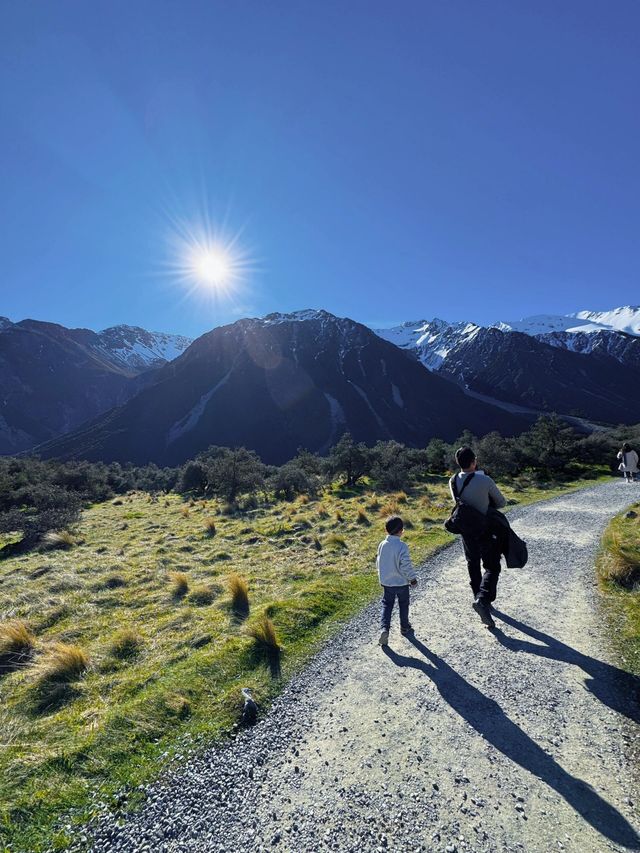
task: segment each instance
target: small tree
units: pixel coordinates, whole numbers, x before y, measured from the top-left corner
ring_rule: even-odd
[[[430,441],[425,450],[425,458],[427,470],[432,473],[439,474],[443,474],[449,469],[449,458],[451,455],[451,447],[441,439],[433,437]]]
[[[316,489],[315,484],[310,476],[292,460],[292,461],[278,468],[274,469],[269,478],[268,484],[273,491],[276,497],[286,500],[292,500],[296,495],[303,494],[315,494]]]
[[[386,490],[403,489],[407,487],[411,480],[411,461],[406,447],[395,441],[379,441],[371,451],[372,464],[371,475],[379,488]]]
[[[212,447],[204,455],[197,457],[197,461],[202,461],[207,470],[209,487],[214,493],[224,497],[230,502],[234,501],[240,493],[252,493],[264,485],[264,478],[265,466],[254,451],[250,451],[243,447],[233,449],[216,447]]]
[[[208,484],[208,472],[206,466],[200,462],[196,461],[190,461],[183,467],[178,484],[177,489],[180,494],[191,493],[201,495],[205,495]]]
[[[330,451],[326,464],[329,475],[333,477],[340,476],[344,477],[344,486],[353,486],[363,477],[370,473],[372,465],[372,454],[370,449],[363,443],[356,444],[349,433],[345,433],[334,447]]]
[[[524,462],[531,467],[552,470],[562,470],[571,459],[575,449],[577,436],[573,429],[564,422],[555,414],[540,416],[532,428],[520,436],[519,443]]]
[[[493,476],[499,476],[512,475],[518,472],[519,466],[513,439],[503,438],[499,433],[494,431],[486,435],[477,441],[475,447],[480,467],[484,469]]]

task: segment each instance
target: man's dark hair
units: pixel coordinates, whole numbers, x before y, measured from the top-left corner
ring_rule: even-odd
[[[457,464],[463,469],[469,468],[476,458],[474,451],[469,447],[462,447],[457,450],[455,456]]]
[[[404,529],[404,524],[401,516],[393,515],[388,518],[385,524],[386,532],[390,535],[396,535]]]

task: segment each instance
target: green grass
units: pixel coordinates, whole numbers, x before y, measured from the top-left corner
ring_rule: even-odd
[[[640,675],[640,502],[631,507],[632,517],[626,518],[627,510],[613,519],[605,531],[597,564],[598,575],[604,598],[605,609],[611,628],[612,641],[623,668]]]
[[[417,564],[451,539],[441,526],[450,509],[446,477],[431,477],[408,493],[376,494],[366,487],[345,491],[333,486],[317,500],[271,503],[244,511],[209,501],[188,505],[173,494],[158,504],[142,493],[86,509],[71,546],[0,560],[1,624],[25,622],[30,647],[20,667],[0,675],[0,850],[23,851],[63,850],[71,838],[64,826],[82,824],[91,818],[94,794],[112,804],[123,790],[131,807],[137,803],[136,787],[157,777],[166,764],[223,737],[242,712],[241,687],[250,686],[263,710],[283,684],[337,627],[380,593],[373,559],[390,505],[412,524],[404,537]],[[590,482],[539,486],[523,478],[504,493],[522,505]],[[248,632],[271,625],[280,648],[276,679],[272,656],[256,652],[259,641]],[[250,614],[240,599],[250,590]],[[58,685],[48,697],[44,686]]]

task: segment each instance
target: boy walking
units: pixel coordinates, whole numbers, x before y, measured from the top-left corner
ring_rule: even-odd
[[[409,622],[409,586],[417,586],[417,575],[410,558],[408,547],[401,539],[404,532],[404,521],[398,516],[392,516],[386,521],[385,528],[388,535],[379,543],[376,562],[380,584],[383,588],[381,616],[381,630],[379,641],[380,646],[386,646],[388,642],[391,619],[396,597],[399,605],[401,634],[405,636],[411,634],[413,630]]]

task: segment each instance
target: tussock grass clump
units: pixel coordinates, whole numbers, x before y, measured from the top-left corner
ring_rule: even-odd
[[[183,506],[180,511],[180,513],[183,518],[187,518],[189,516],[190,512],[189,506]]]
[[[104,582],[104,588],[112,590],[126,586],[126,581],[124,577],[119,574],[116,573],[108,575]]]
[[[322,550],[322,544],[320,540],[317,536],[313,536],[313,545],[315,549],[319,551]]]
[[[328,518],[329,517],[329,513],[324,505],[319,505],[317,509],[317,514],[319,518],[324,519]]]
[[[275,627],[271,619],[267,615],[263,615],[247,627],[247,632],[255,641],[258,646],[265,651],[276,652],[280,652],[280,646]]]
[[[68,549],[72,547],[76,544],[76,540],[72,534],[68,531],[50,531],[42,537],[42,543],[45,548],[53,550],[56,549]]]
[[[130,628],[126,628],[116,632],[113,637],[108,649],[110,655],[121,660],[129,660],[138,656],[143,646],[143,638],[138,632]]]
[[[6,673],[25,665],[32,657],[35,648],[36,638],[25,622],[20,619],[0,624],[0,674]]]
[[[389,500],[380,506],[379,515],[384,518],[388,517],[392,515],[396,515],[400,514],[400,509],[398,503],[394,500]]]
[[[309,495],[304,494],[299,496],[299,500],[300,504],[306,505],[310,502],[310,498]]]
[[[247,581],[243,578],[236,574],[232,574],[228,580],[228,585],[231,596],[231,609],[236,618],[246,618],[249,612],[250,608],[248,585]]]
[[[341,511],[337,510],[335,513],[335,520],[340,523],[344,521],[344,517]]]
[[[206,585],[199,585],[192,588],[188,598],[189,602],[197,606],[206,606],[212,604],[215,599],[215,593],[214,589]]]
[[[405,491],[401,491],[396,493],[392,496],[396,503],[401,504],[406,504],[408,501],[408,496]]]
[[[381,503],[377,497],[373,497],[365,507],[368,511],[377,511],[381,508]]]
[[[51,645],[37,664],[36,669],[37,685],[41,687],[54,684],[67,684],[77,680],[85,673],[89,666],[90,660],[88,653],[78,645],[60,642],[56,642]]]
[[[358,509],[357,516],[356,520],[358,524],[361,524],[366,526],[370,526],[371,522],[363,509]]]
[[[613,520],[605,532],[602,542],[603,547],[598,567],[600,578],[607,582],[613,583],[626,589],[633,589],[640,584],[640,521],[638,517],[628,517],[622,516]]]
[[[181,598],[185,596],[189,588],[189,581],[188,577],[184,572],[178,571],[169,572],[169,578],[172,585],[172,593],[175,598]]]
[[[119,506],[124,504],[123,500],[119,498],[116,498],[111,502],[113,506]]]
[[[212,537],[216,535],[216,528],[215,519],[212,517],[207,517],[204,521],[204,528],[205,536]]]
[[[347,549],[345,537],[332,533],[326,537],[325,543],[327,546],[337,550],[342,549]]]
[[[281,648],[273,621],[264,613],[260,618],[248,627],[247,632],[254,641],[256,650],[265,657],[269,667],[270,673],[273,678],[279,677],[281,670],[280,664],[281,652]]]

